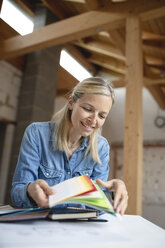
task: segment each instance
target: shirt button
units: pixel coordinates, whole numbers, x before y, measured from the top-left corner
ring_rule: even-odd
[[[49,176],[49,173],[46,173],[46,176]]]
[[[70,171],[67,172],[69,176],[71,173]]]

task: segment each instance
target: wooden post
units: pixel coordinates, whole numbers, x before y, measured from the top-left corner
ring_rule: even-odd
[[[127,186],[129,196],[129,200],[127,212],[129,214],[136,214],[141,215],[142,211],[142,98],[143,76],[142,46],[141,36],[140,23],[138,16],[133,15],[129,15],[126,21],[126,72],[126,78],[127,82],[126,91],[125,117],[125,123],[124,146],[124,163],[123,178]]]

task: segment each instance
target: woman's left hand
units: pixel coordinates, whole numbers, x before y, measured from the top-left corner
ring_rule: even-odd
[[[114,191],[114,197],[113,206],[116,212],[117,213],[121,213],[119,214],[123,215],[127,207],[128,203],[128,193],[125,184],[122,180],[118,179],[113,179],[105,182],[99,179],[97,179],[96,182],[97,182],[99,186],[104,187],[109,190]]]

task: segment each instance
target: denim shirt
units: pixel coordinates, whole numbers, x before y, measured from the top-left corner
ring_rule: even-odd
[[[11,197],[14,204],[19,207],[34,207],[35,203],[31,201],[27,194],[27,187],[30,182],[33,182],[38,179],[42,179],[46,181],[50,187],[70,178],[82,175],[88,175],[91,179],[95,180],[99,178],[106,182],[109,172],[109,168],[108,164],[109,160],[109,145],[107,141],[103,136],[99,136],[98,141],[98,151],[102,164],[99,164],[94,161],[93,160],[90,153],[84,158],[84,153],[87,146],[88,138],[86,137],[78,148],[73,154],[69,160],[65,152],[53,149],[54,135],[51,126],[51,122],[39,122],[30,124],[26,129],[23,137],[19,155],[17,164],[14,175],[12,184]]]

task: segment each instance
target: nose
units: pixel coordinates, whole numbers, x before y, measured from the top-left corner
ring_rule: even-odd
[[[96,125],[97,121],[97,115],[96,114],[92,114],[88,119],[92,125]]]

